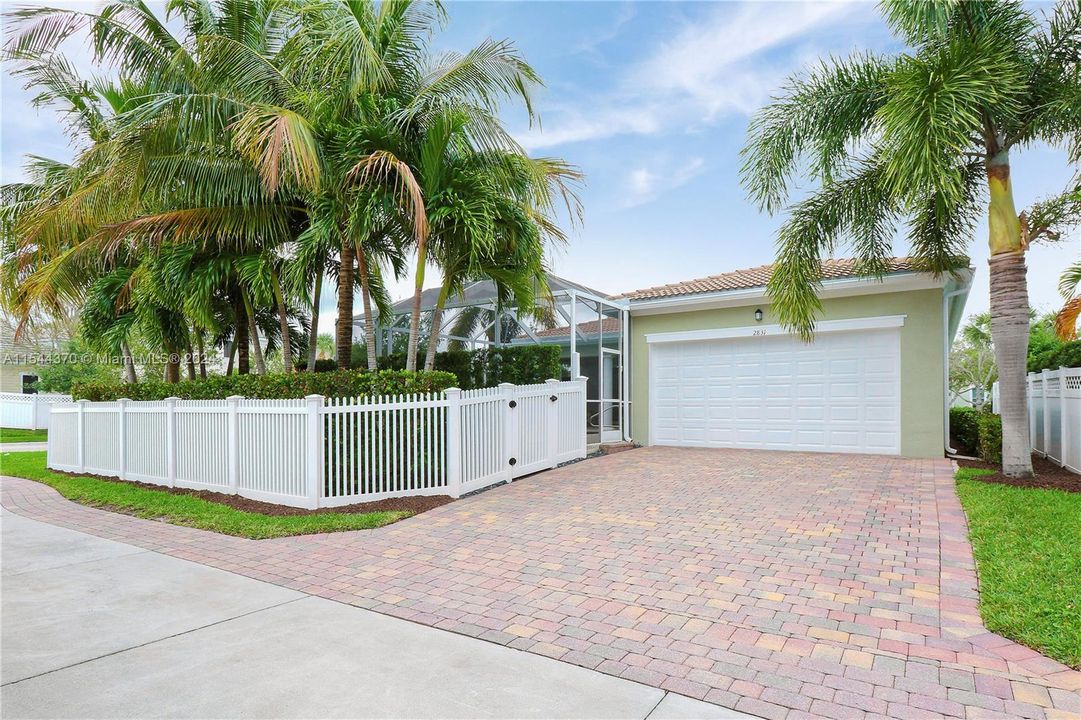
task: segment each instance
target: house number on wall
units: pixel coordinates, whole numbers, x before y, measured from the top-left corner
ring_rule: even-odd
[[[767,335],[767,331],[764,329],[757,329],[752,331],[752,335],[755,336],[760,336]]]

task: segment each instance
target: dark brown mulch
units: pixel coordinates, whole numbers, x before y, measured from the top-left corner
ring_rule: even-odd
[[[1069,471],[1040,456],[1033,455],[1032,460],[1035,477],[1023,479],[1005,477],[1000,471],[989,475],[981,475],[974,478],[980,481],[1002,484],[1018,487],[1052,489],[1062,490],[1068,492],[1081,492],[1081,475]],[[1000,466],[990,464],[980,460],[969,460],[957,459],[958,464],[963,467],[979,468],[999,471]]]
[[[413,496],[398,498],[389,498],[377,501],[313,510],[268,503],[234,495],[210,491],[181,488],[170,488],[160,485],[91,475],[100,480],[136,486],[177,495],[193,496],[207,501],[228,506],[241,511],[271,516],[292,516],[337,513],[349,514],[394,511],[406,511],[414,515],[422,513],[453,501],[451,497],[446,495],[426,496]],[[75,477],[83,477],[88,475],[53,470],[55,472]]]

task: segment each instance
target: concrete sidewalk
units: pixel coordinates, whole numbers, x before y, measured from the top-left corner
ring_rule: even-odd
[[[4,510],[1,515],[3,576],[0,684],[0,713],[5,717],[419,717],[738,718],[750,716],[561,662],[314,597],[205,566],[21,517]]]
[[[48,447],[47,442],[25,442],[21,443],[0,443],[0,453],[7,452],[40,452],[47,451]]]

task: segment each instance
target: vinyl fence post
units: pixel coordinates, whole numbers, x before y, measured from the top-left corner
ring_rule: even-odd
[[[243,396],[231,395],[226,398],[228,411],[227,430],[227,476],[230,494],[237,495],[239,487],[239,402]]]
[[[118,410],[117,415],[118,447],[118,465],[117,472],[120,479],[127,479],[127,452],[126,431],[127,427],[126,406],[130,400],[126,398],[121,398],[116,401]]]
[[[1030,373],[1026,375],[1027,381],[1027,408],[1029,421],[1030,441],[1030,452],[1035,449],[1036,441],[1036,424],[1035,401],[1034,390],[1035,392],[1035,373]]]
[[[38,416],[39,406],[38,407],[39,399],[38,394],[33,394],[30,396],[31,400],[31,430],[39,430]]]
[[[175,397],[170,397],[165,399],[167,411],[166,422],[167,487],[175,487],[177,471],[177,438],[176,405],[179,398]]]
[[[559,403],[561,398],[556,391],[559,381],[554,379],[547,379],[546,384],[549,392],[546,417],[547,425],[546,429],[547,435],[547,451],[548,466],[552,468],[556,467],[559,447]]]
[[[577,396],[579,398],[580,406],[579,416],[582,424],[581,426],[582,430],[580,435],[579,458],[585,458],[588,451],[587,432],[588,434],[588,419],[587,386],[588,378],[585,376],[579,376],[575,378],[579,385]],[[597,426],[601,428],[601,422]]]
[[[1051,403],[1047,402],[1051,399],[1049,390],[1051,386],[1051,373],[1045,368],[1040,371],[1040,376],[1043,380],[1043,399],[1040,401],[1043,406],[1043,447],[1041,449],[1045,458],[1051,447],[1051,413],[1047,412],[1050,408]]]
[[[515,386],[510,383],[499,383],[499,388],[504,399],[502,417],[503,417],[505,462],[506,481],[509,482],[515,478],[514,469],[518,462],[519,447],[518,442],[518,424],[517,401],[515,397]]]
[[[79,473],[85,473],[85,429],[87,400],[82,399],[77,402],[77,464]]]
[[[1059,393],[1058,404],[1059,402],[1059,411],[1058,415],[1059,419],[1058,431],[1060,435],[1060,446],[1058,464],[1062,467],[1067,466],[1067,458],[1070,456],[1068,444],[1069,434],[1067,430],[1068,419],[1067,408],[1068,404],[1067,391],[1067,370],[1064,366],[1060,366],[1056,373],[1058,377]]]
[[[307,458],[306,469],[307,488],[309,507],[314,509],[319,507],[322,493],[323,457],[323,448],[322,409],[324,405],[324,396],[316,394],[312,394],[305,397],[307,410],[306,451]]]
[[[459,388],[453,387],[443,391],[447,401],[446,413],[446,436],[445,440],[446,456],[446,464],[445,468],[447,488],[447,493],[450,497],[457,498],[461,496],[461,448],[462,444],[461,431],[461,392]]]

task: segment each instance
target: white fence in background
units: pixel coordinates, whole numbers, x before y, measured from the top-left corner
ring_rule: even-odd
[[[49,428],[50,414],[50,409],[53,405],[72,402],[71,395],[53,394],[25,394],[2,392],[0,396],[0,427],[36,430]]]
[[[1081,368],[1060,368],[1028,374],[1028,391],[1030,434],[1033,451],[1074,472],[1081,473]],[[992,395],[994,412],[999,411],[999,392],[998,383],[994,383]]]
[[[520,386],[507,384],[478,390],[365,398],[325,398],[316,394],[301,400],[250,400],[235,396],[223,400],[136,402],[126,400],[98,403],[83,401],[53,407],[48,446],[48,467],[61,471],[83,472],[169,486],[216,491],[269,502],[307,508],[330,507],[410,495],[460,495],[544,469],[586,455],[585,379]]]

